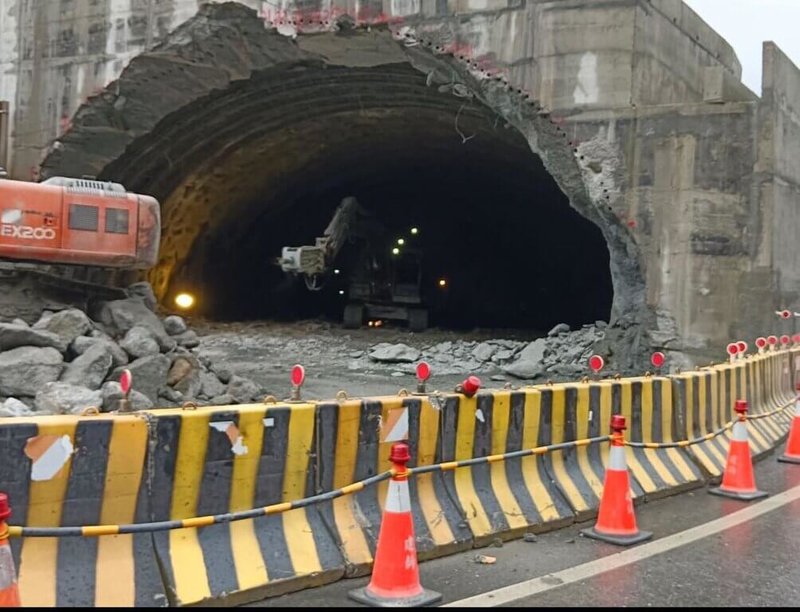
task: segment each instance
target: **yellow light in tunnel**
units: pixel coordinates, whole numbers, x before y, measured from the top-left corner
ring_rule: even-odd
[[[410,232],[412,235],[416,235],[418,232],[418,228],[414,227],[412,227],[410,231]]]
[[[193,295],[189,293],[184,292],[177,294],[174,300],[175,304],[180,308],[185,310],[191,308],[195,303],[195,299]]]
[[[447,283],[446,279],[442,279],[444,278],[440,279],[439,278],[438,284],[440,287],[444,287],[448,284]]]
[[[338,269],[334,269],[334,274],[338,275],[339,273],[340,275],[340,270]]]
[[[400,253],[400,249],[396,247],[392,249],[392,253],[395,255],[398,255]]]
[[[405,241],[403,238],[399,238],[397,241],[397,244],[401,246],[404,245]]]
[[[344,293],[344,290],[339,290],[339,295],[344,295],[345,291]]]

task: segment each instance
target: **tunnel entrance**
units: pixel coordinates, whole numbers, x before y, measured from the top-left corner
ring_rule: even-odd
[[[42,165],[42,176],[95,174],[101,179],[120,181],[131,191],[154,195],[162,204],[162,239],[159,263],[148,275],[158,297],[169,309],[177,292],[190,291],[198,296],[194,313],[216,320],[323,317],[339,322],[348,299],[348,252],[321,291],[309,292],[300,278],[287,277],[274,262],[284,246],[314,245],[344,197],[353,196],[382,223],[392,240],[403,239],[421,248],[421,289],[433,325],[453,329],[479,327],[545,330],[562,321],[574,326],[607,319],[639,302],[638,274],[619,273],[635,265],[625,234],[610,226],[617,222],[591,200],[565,136],[534,125],[548,121],[501,100],[489,100],[481,84],[468,85],[450,61],[398,43],[387,30],[343,31],[289,39],[265,27],[253,12],[235,4],[206,5],[157,49],[134,58],[115,85],[77,111],[71,130],[57,142]],[[546,152],[547,167],[561,173],[558,185],[527,140]]]
[[[264,169],[262,182],[253,178],[237,214],[197,237],[182,266],[174,272],[167,297],[185,289],[199,294],[198,312],[213,320],[279,319],[284,320],[322,317],[338,323],[352,298],[349,283],[364,241],[347,243],[318,291],[310,291],[302,277],[285,274],[274,262],[284,246],[312,245],[322,234],[343,197],[352,196],[385,228],[386,241],[380,245],[389,261],[395,248],[420,252],[421,292],[432,326],[447,328],[522,328],[544,331],[563,321],[573,326],[609,319],[613,295],[608,249],[599,228],[577,213],[521,135],[476,101],[454,98],[435,91],[423,93],[439,102],[434,108],[421,104],[423,98],[400,107],[388,105],[377,112],[348,108],[311,120],[295,119],[292,142],[277,150],[267,136],[238,150],[235,161],[221,160],[214,173],[228,181],[227,189],[243,182],[246,168],[267,168],[278,155],[288,164],[276,189],[273,173]],[[424,88],[424,76],[407,66],[391,68],[395,76]],[[370,72],[387,79],[385,68],[341,75],[337,82],[350,80],[357,89]],[[210,204],[222,208],[224,199]]]

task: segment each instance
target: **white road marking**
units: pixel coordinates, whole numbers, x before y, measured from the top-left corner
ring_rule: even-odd
[[[725,516],[675,534],[580,565],[550,574],[449,603],[441,607],[488,607],[499,606],[559,587],[586,579],[654,556],[691,543],[744,523],[790,503],[800,498],[800,485],[758,503]]]

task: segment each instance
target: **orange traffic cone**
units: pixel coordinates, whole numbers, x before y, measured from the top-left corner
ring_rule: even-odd
[[[20,607],[21,605],[18,588],[16,572],[15,566],[10,546],[8,540],[8,527],[5,522],[11,515],[6,493],[0,493],[0,608],[7,607]]]
[[[652,538],[652,532],[640,531],[637,527],[632,500],[622,432],[626,429],[625,417],[621,415],[613,415],[611,421],[611,444],[608,468],[606,470],[603,491],[595,527],[582,530],[583,535],[617,545],[630,545]]]
[[[721,485],[717,488],[709,489],[709,493],[747,501],[765,497],[769,494],[756,489],[747,430],[746,415],[748,404],[746,400],[736,400],[734,408],[739,417],[733,428],[733,435],[730,445]]]
[[[396,472],[390,482],[378,540],[370,583],[366,587],[351,591],[349,595],[352,599],[368,605],[384,607],[418,607],[438,602],[442,598],[442,594],[424,589],[420,584],[415,539],[408,486],[406,465],[410,458],[409,447],[404,443],[397,443],[392,446],[390,457]]]
[[[800,464],[800,381],[796,386],[798,393],[795,404],[795,414],[791,426],[784,455],[778,457],[778,461],[796,464]]]

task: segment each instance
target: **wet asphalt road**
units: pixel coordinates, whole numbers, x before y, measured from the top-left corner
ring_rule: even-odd
[[[667,498],[638,505],[635,509],[639,528],[653,531],[656,548],[670,535],[700,526],[702,532],[697,540],[591,577],[559,585],[556,578],[542,592],[507,603],[510,607],[698,606],[772,607],[800,605],[800,500],[792,501],[740,524],[710,535],[706,533],[709,522],[761,502],[743,502],[710,495],[705,487]],[[615,558],[610,556],[636,547],[622,548],[582,537],[579,530],[592,525],[592,521],[537,536],[535,543],[520,540],[424,562],[419,566],[422,585],[443,593],[443,603],[454,602],[503,587],[565,570],[564,575],[577,572],[569,569],[599,559],[605,559],[611,568]],[[250,606],[325,607],[358,607],[347,595],[348,591],[367,584],[369,577],[338,581],[330,585],[262,601]],[[778,463],[775,458],[784,450],[781,445],[776,452],[761,459],[755,466],[757,486],[774,496],[786,491],[791,494],[800,492],[800,466]],[[496,563],[489,565],[476,563],[475,557],[480,554],[496,557]]]

